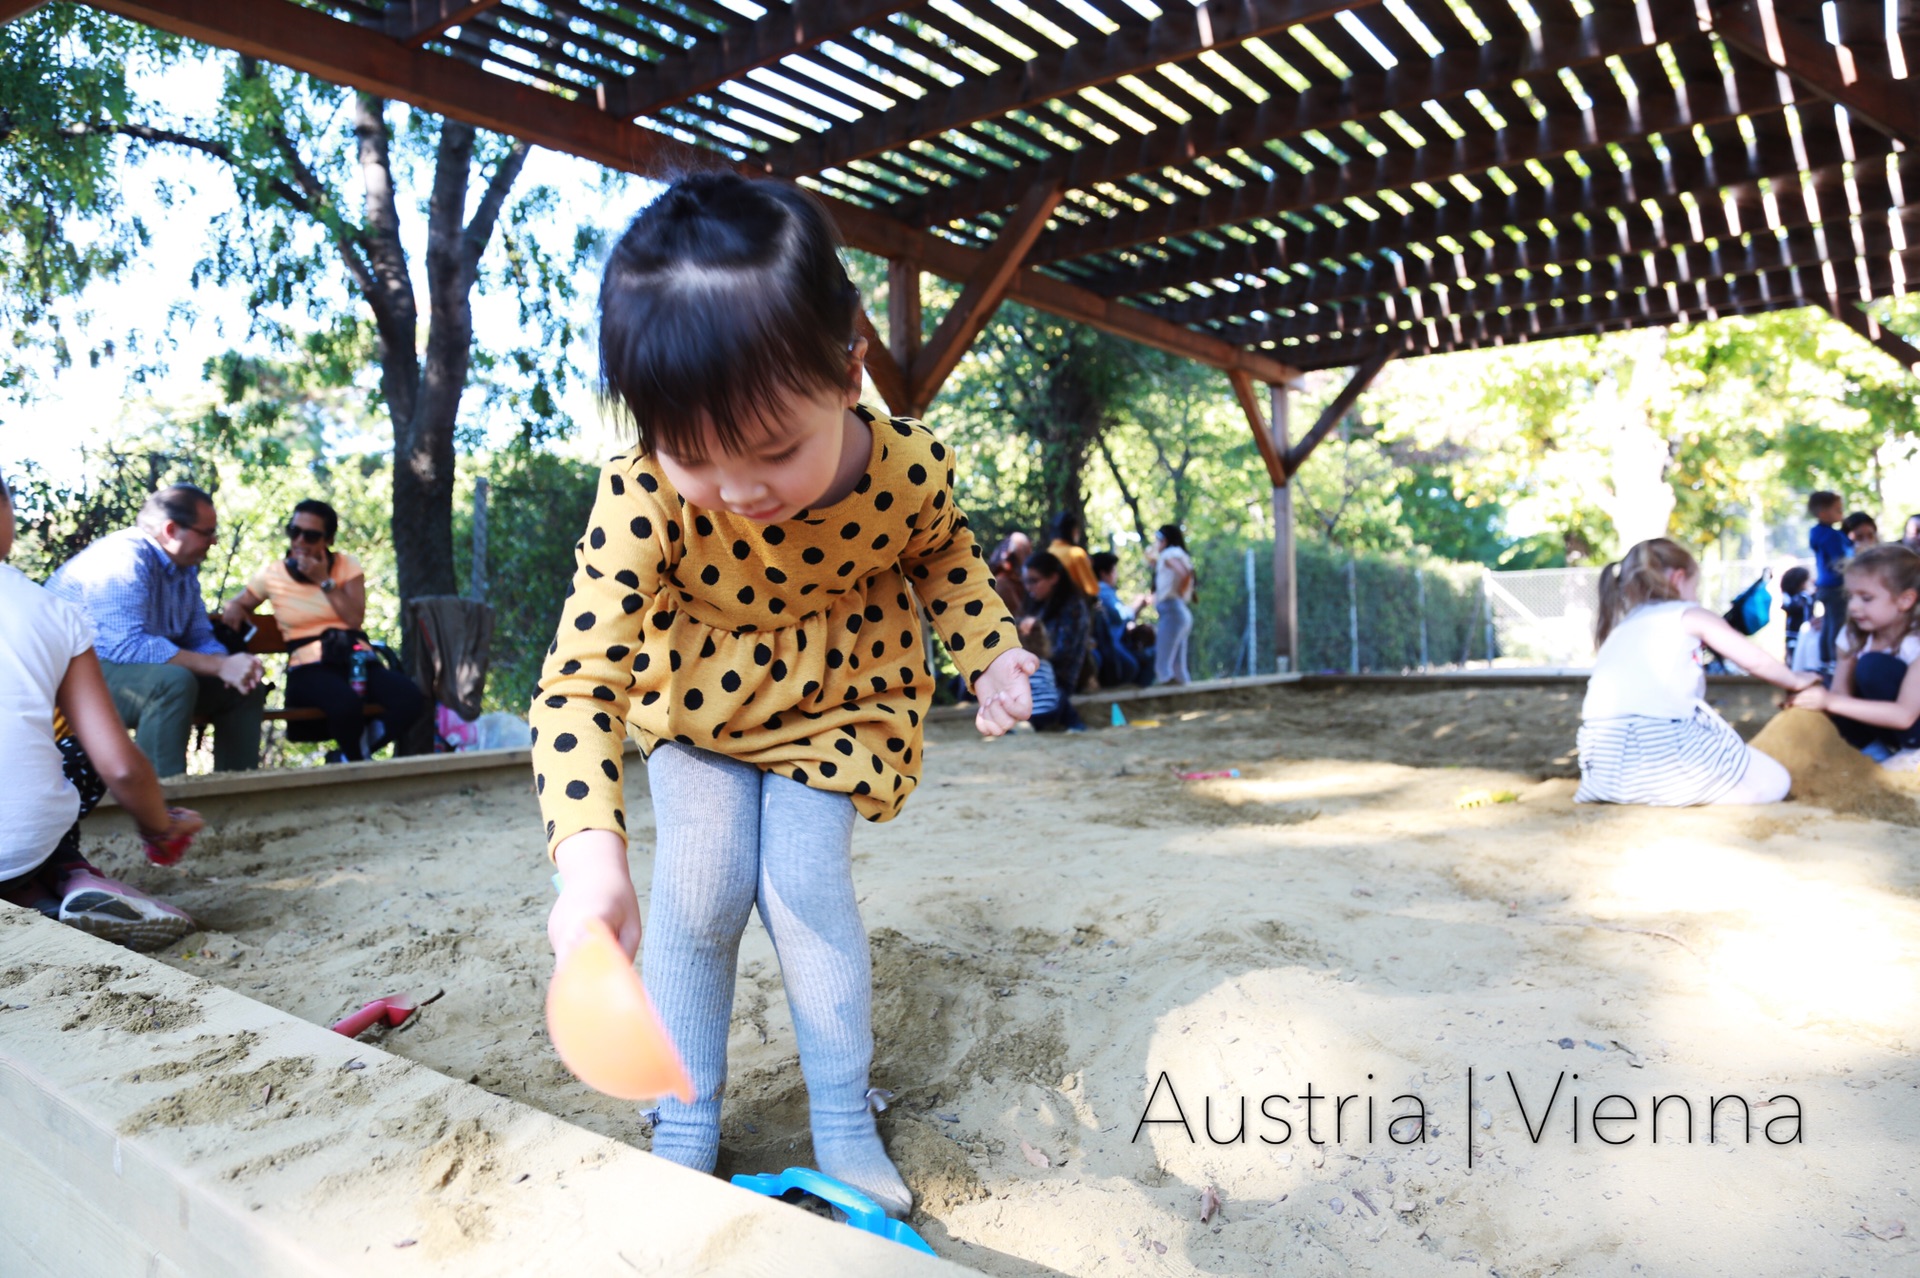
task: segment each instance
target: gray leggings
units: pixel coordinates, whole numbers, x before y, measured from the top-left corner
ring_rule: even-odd
[[[756,906],[774,944],[790,1004],[819,1168],[862,1189],[897,1214],[906,1211],[906,1190],[880,1147],[866,1097],[872,1053],[870,954],[852,883],[850,841],[855,812],[847,795],[823,792],[719,754],[664,742],[652,752],[647,765],[656,819],[657,847],[643,941],[642,969],[650,992],[685,1058],[697,1094],[694,1104],[660,1103],[653,1152],[709,1172],[715,1164],[738,949],[749,916]]]

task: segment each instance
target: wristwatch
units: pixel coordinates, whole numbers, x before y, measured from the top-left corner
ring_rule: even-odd
[[[335,588],[335,584],[331,577],[318,582],[318,588],[324,593],[331,593]]]

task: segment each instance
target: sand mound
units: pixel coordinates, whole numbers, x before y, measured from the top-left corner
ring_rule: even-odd
[[[1788,709],[1778,713],[1752,741],[1752,746],[1782,763],[1792,777],[1794,798],[1842,813],[1920,827],[1920,807],[1894,787],[1890,775],[1843,740],[1827,714],[1813,711]]]

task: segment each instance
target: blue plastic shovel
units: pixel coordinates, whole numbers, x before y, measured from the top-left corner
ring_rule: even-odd
[[[777,1174],[735,1175],[732,1184],[760,1194],[777,1198],[794,1189],[802,1190],[827,1202],[845,1214],[847,1223],[855,1228],[888,1239],[929,1255],[937,1254],[909,1225],[889,1217],[879,1205],[855,1188],[812,1168],[795,1166]]]

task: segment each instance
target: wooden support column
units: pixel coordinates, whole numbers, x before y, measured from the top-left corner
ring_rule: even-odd
[[[865,363],[867,376],[891,413],[897,415],[910,415],[911,407],[906,376],[901,365],[880,336],[868,312],[863,307],[856,315],[857,333],[867,341]]]
[[[1302,667],[1298,633],[1297,567],[1295,544],[1293,498],[1288,476],[1283,469],[1273,488],[1274,541],[1272,563],[1274,623],[1274,648],[1280,673],[1298,673]],[[1292,394],[1288,386],[1277,384],[1270,387],[1271,427],[1267,443],[1276,457],[1286,457],[1289,449],[1291,401]]]
[[[934,334],[911,365],[908,379],[914,415],[920,417],[1005,296],[1023,260],[1063,197],[1063,189],[1056,184],[1032,187],[1004,224],[999,239],[985,252],[978,270],[967,280],[960,297],[943,317]]]
[[[1920,378],[1920,350],[1883,326],[1871,315],[1844,298],[1836,298],[1832,300],[1832,314],[1869,342],[1898,362],[1912,375]]]
[[[919,355],[922,343],[922,309],[921,266],[916,260],[905,258],[890,258],[889,263],[889,336],[893,358],[903,370],[911,368]]]

